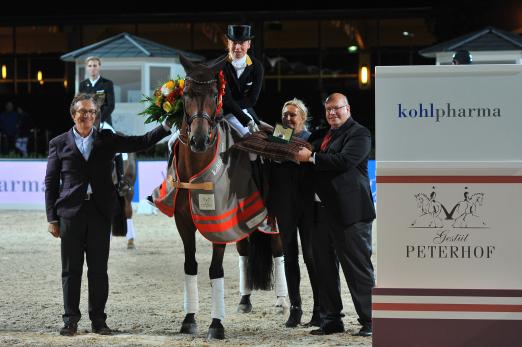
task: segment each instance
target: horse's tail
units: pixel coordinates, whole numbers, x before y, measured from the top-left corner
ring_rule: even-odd
[[[249,254],[247,272],[248,287],[252,289],[269,290],[273,288],[273,261],[271,247],[271,240],[273,236],[262,232],[254,231],[249,237]]]

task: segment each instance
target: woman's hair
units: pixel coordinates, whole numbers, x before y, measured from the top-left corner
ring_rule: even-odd
[[[284,104],[282,108],[282,114],[288,105],[292,105],[296,107],[300,110],[300,115],[302,118],[304,122],[304,127],[303,125],[304,130],[308,130],[307,128],[307,124],[310,119],[309,120],[308,113],[308,109],[304,103],[304,102],[299,99],[295,98],[293,98],[293,99],[286,102]]]

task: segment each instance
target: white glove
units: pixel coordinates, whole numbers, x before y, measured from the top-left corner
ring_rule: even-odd
[[[259,131],[259,127],[258,126],[254,121],[255,120],[251,120],[247,125],[248,128],[251,134],[252,133]]]

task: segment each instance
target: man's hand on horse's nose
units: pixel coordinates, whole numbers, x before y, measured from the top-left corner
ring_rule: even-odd
[[[48,228],[49,233],[50,233],[56,238],[60,236],[60,229],[59,224],[55,223],[49,223]]]

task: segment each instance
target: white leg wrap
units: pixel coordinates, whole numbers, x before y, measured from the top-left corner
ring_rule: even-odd
[[[223,320],[225,314],[224,291],[224,278],[211,279],[212,294],[211,295],[212,300],[211,317],[212,319],[216,319]]]
[[[197,275],[189,275],[185,274],[184,291],[184,309],[186,314],[191,313],[197,313],[199,310],[199,301],[198,292],[197,279]]]
[[[133,220],[131,219],[127,219],[127,231],[126,238],[127,240],[136,238],[135,237],[134,228]]]
[[[279,297],[286,297],[288,294],[286,279],[284,267],[284,256],[279,256],[281,257],[275,257],[274,259],[275,271],[275,288],[276,296]]]
[[[241,296],[247,295],[251,295],[251,290],[252,289],[248,288],[247,281],[247,269],[248,257],[246,256],[239,256],[239,288]]]

